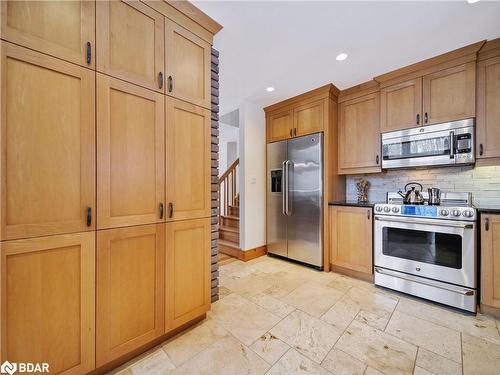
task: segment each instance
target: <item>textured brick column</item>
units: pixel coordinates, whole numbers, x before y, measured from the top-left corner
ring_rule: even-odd
[[[219,273],[217,260],[218,256],[218,208],[219,204],[218,197],[218,173],[219,137],[219,52],[212,48],[211,51],[211,136],[211,195],[212,199],[211,204],[211,298],[213,303],[219,299],[218,277]]]

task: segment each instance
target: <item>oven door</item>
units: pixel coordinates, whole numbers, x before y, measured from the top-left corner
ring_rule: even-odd
[[[476,288],[476,255],[475,224],[470,222],[452,221],[406,217],[386,216],[375,216],[374,245],[375,266],[382,267],[405,273],[472,288]]]

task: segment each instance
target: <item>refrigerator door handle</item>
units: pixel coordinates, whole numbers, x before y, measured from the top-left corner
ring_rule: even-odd
[[[287,210],[286,192],[287,188],[286,183],[286,162],[288,161],[283,161],[282,164],[282,211],[283,215],[287,215],[286,208]]]
[[[284,188],[285,204],[285,214],[290,217],[289,200],[289,172],[290,160],[286,160],[284,163],[285,167],[285,184]]]

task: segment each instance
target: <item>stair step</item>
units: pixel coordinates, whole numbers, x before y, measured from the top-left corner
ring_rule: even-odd
[[[239,217],[235,216],[221,216],[220,219],[220,225],[223,226],[227,226],[237,228],[239,228],[240,222]]]
[[[229,226],[224,225],[220,225],[219,227],[219,231],[225,231],[234,233],[238,233],[239,235],[239,228],[237,228]]]
[[[239,245],[239,244],[234,242],[220,239],[218,241],[218,248],[220,253],[224,253],[234,257],[238,257],[238,254],[240,250]]]
[[[239,206],[228,205],[228,214],[232,216],[238,216],[239,218]]]
[[[239,234],[238,232],[224,231],[219,231],[219,239],[231,241],[237,243],[239,243]]]

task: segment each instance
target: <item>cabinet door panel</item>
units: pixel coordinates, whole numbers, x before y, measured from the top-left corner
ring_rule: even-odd
[[[166,19],[165,24],[166,34],[166,61],[167,93],[172,96],[206,108],[210,108],[211,102],[211,75],[210,71],[211,59],[211,48],[209,44],[192,33],[186,30],[172,21]]]
[[[418,78],[381,89],[380,97],[381,105],[381,131],[385,132],[414,127],[424,124],[421,114],[422,106],[422,79]]]
[[[164,72],[164,17],[141,2],[135,1],[96,1],[97,17],[96,31],[97,39],[97,70],[113,76],[157,91],[164,92],[164,84],[161,88],[159,74]]]
[[[476,62],[472,62],[437,72],[423,77],[423,101],[424,125],[428,125],[438,123],[463,119],[475,116],[475,95],[476,73]]]
[[[288,109],[275,113],[268,114],[266,121],[267,130],[267,141],[272,142],[286,139],[291,138],[292,135],[291,132],[293,128],[293,108]]]
[[[177,222],[167,223],[166,290],[166,330],[169,331],[205,313],[210,307],[210,219],[199,219]]]
[[[87,226],[87,208],[91,209],[93,215],[95,203],[95,149],[94,108],[94,73],[90,70],[7,43],[2,42],[1,52],[2,96],[1,128],[2,150],[1,154],[2,210],[1,240],[92,230],[94,226],[94,220]]]
[[[482,215],[481,220],[481,303],[493,307],[500,308],[500,215]]]
[[[172,98],[167,98],[167,203],[172,205],[172,216],[167,206],[167,220],[180,220],[192,218],[209,217],[211,204],[210,189],[211,160],[210,111]]]
[[[500,57],[496,57],[478,63],[478,68],[477,117],[477,149],[477,158],[496,158],[500,157],[500,63]]]
[[[351,207],[330,207],[331,239],[330,238],[331,254],[331,264],[367,274],[372,274],[372,214],[371,209],[367,208]]]
[[[2,326],[1,343],[1,361],[42,363],[47,361],[51,373],[76,374],[86,373],[93,369],[95,348],[94,340],[95,312],[94,300],[95,296],[95,276],[94,272],[95,262],[94,232],[86,232],[4,242],[0,244],[1,258],[1,298],[2,306],[0,310]]]
[[[155,224],[151,225],[99,231],[97,237],[97,299],[96,332],[96,365],[100,366],[149,342],[164,333],[164,294],[165,224]]]
[[[299,136],[318,132],[323,131],[324,127],[324,123],[328,120],[324,118],[325,114],[325,102],[323,99],[314,102],[298,106],[294,108],[294,126],[295,130],[294,135]]]
[[[164,130],[164,97],[160,94],[98,73],[97,87],[98,113],[98,201],[99,205],[98,220],[98,227],[102,228],[153,223],[161,220],[159,205],[165,203]]]
[[[339,174],[380,172],[380,156],[379,109],[379,93],[375,93],[340,103],[339,116]]]
[[[1,13],[1,35],[2,39],[84,66],[94,67],[95,5],[94,1],[2,1],[0,5]],[[92,50],[90,63],[87,62],[87,42],[89,42]]]

